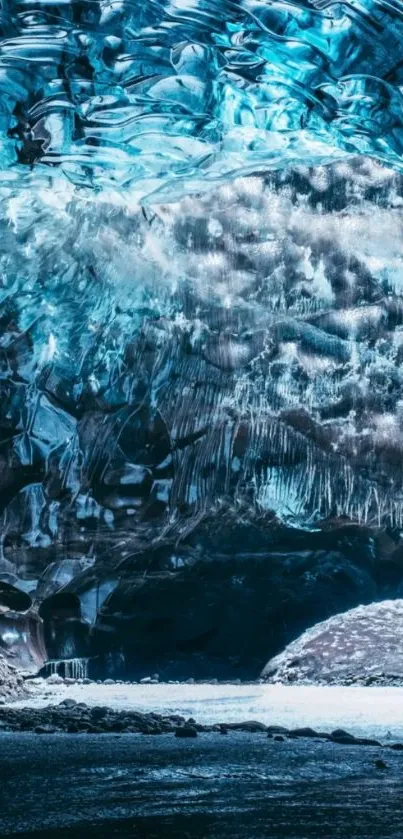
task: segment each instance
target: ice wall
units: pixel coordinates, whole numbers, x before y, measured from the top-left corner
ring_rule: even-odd
[[[352,523],[361,527],[368,556],[373,556],[372,534],[389,528],[382,548],[389,557],[399,551],[403,512],[403,301],[401,76],[403,64],[401,9],[398,2],[300,3],[179,0],[172,2],[8,2],[1,9],[0,76],[0,576],[34,596],[34,607],[53,594],[73,587],[80,596],[82,620],[90,625],[124,573],[182,569],[209,553],[206,521],[244,524],[259,556],[285,531],[310,534]],[[239,548],[225,536],[215,541],[210,558]]]

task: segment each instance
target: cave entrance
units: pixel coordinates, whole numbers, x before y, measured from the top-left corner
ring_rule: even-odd
[[[39,614],[43,621],[44,631],[44,640],[48,659],[57,662],[73,659],[84,659],[89,657],[89,626],[87,622],[82,620],[80,598],[72,592],[61,592],[44,599],[39,609]]]

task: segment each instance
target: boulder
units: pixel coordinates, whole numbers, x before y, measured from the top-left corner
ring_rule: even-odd
[[[109,710],[107,706],[95,706],[91,708],[90,712],[91,718],[95,720],[99,720],[104,719],[107,715]]]
[[[185,725],[180,727],[176,728],[175,733],[175,737],[180,738],[194,738],[198,737],[196,728],[189,725]]]
[[[59,707],[63,707],[67,709],[71,709],[77,706],[77,701],[72,698],[66,698],[59,703]]]
[[[295,737],[310,738],[319,738],[324,736],[323,734],[316,731],[309,727],[303,727],[301,728],[297,728],[289,731],[289,736]]]
[[[381,759],[378,759],[374,761],[375,767],[379,770],[385,770],[388,768],[386,763]]]
[[[254,733],[257,732],[267,732],[267,726],[261,722],[252,720],[248,720],[248,721],[225,723],[226,728],[232,730],[236,730]]]

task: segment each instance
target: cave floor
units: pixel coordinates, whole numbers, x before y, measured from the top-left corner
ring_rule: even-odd
[[[171,735],[148,737],[140,735],[62,735],[0,734],[0,768],[1,786],[0,835],[51,839],[58,837],[101,839],[108,837],[138,837],[142,839],[264,839],[373,839],[401,839],[403,833],[403,753],[381,752],[387,768],[377,769],[375,762],[380,756],[379,749],[370,747],[359,748],[305,740],[275,742],[262,735],[233,732],[225,736],[206,734],[190,741],[178,740]]]
[[[253,684],[230,685],[226,684],[160,684],[156,685],[124,684],[102,685],[96,684],[51,685],[44,681],[39,685],[31,684],[29,696],[13,703],[13,707],[44,707],[50,704],[57,704],[68,697],[90,705],[106,705],[117,710],[136,710],[144,713],[153,711],[162,714],[179,714],[187,718],[192,717],[202,724],[226,723],[254,719],[269,725],[282,725],[289,728],[307,726],[329,732],[337,728],[343,728],[358,736],[364,736],[384,740],[403,740],[403,687],[291,686],[287,685]]]

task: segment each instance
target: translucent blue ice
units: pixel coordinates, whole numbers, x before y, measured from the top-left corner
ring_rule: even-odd
[[[285,161],[312,163],[348,153],[369,154],[400,168],[402,161],[403,4],[398,0],[356,0],[340,3],[323,0],[114,0],[7,0],[2,4],[0,55],[0,170],[3,178],[22,177],[27,167],[38,166],[46,178],[57,166],[72,182],[100,188],[114,186],[123,189],[133,183],[142,197],[161,189],[164,197],[202,188],[207,183],[230,175],[282,166]]]
[[[403,328],[402,146],[403,16],[398,2],[263,2],[219,0],[65,0],[10,0],[2,5],[0,59],[0,574],[40,578],[50,562],[91,561],[113,555],[117,563],[152,543],[177,545],[208,515],[222,515],[263,516],[266,525],[313,528],[325,520],[403,526]]]

